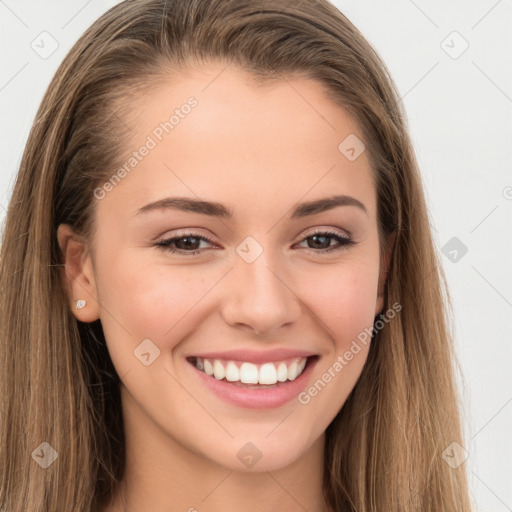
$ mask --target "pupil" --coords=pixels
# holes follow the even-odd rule
[[[329,247],[329,242],[328,244],[329,239],[330,238],[322,235],[314,235],[310,238],[312,238],[314,242],[314,245],[318,245],[317,246],[313,248],[320,248]],[[321,244],[316,244],[319,239],[323,241],[321,242],[319,243]],[[327,242],[327,243],[324,242],[328,241]]]
[[[181,249],[196,249],[198,238],[196,237],[184,237],[180,239],[176,242],[176,245]],[[194,241],[195,239],[196,243],[190,242],[191,240]],[[179,246],[181,245],[182,247]]]

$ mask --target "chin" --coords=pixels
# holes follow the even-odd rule
[[[275,471],[286,468],[308,454],[308,450],[315,441],[309,441],[307,434],[295,432],[291,436],[289,432],[279,433],[275,432],[269,435],[268,428],[263,435],[259,432],[252,435],[249,427],[247,435],[238,437],[230,441],[228,446],[220,442],[213,452],[210,448],[204,455],[219,465],[229,470],[240,472],[247,472],[254,473],[270,471]]]

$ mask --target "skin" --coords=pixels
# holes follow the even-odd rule
[[[277,409],[253,410],[232,405],[211,393],[199,380],[185,357],[195,353],[238,348],[260,350],[286,347],[309,350],[320,356],[306,387],[315,382],[350,345],[384,307],[379,291],[383,288],[390,254],[380,253],[377,225],[377,196],[366,152],[350,162],[337,148],[350,133],[364,139],[353,118],[327,98],[321,84],[307,78],[291,77],[258,87],[246,71],[213,63],[190,69],[148,93],[124,118],[133,135],[127,146],[132,152],[141,146],[152,131],[192,95],[199,103],[117,186],[96,202],[97,230],[94,235],[95,251],[83,244],[67,225],[58,226],[58,240],[63,253],[72,309],[77,319],[84,322],[101,319],[110,356],[120,377],[127,450],[126,475],[110,511],[126,510],[179,511],[267,510],[270,502],[277,511],[327,511],[321,491],[325,429],[337,414],[360,376],[370,345],[366,346],[305,406],[295,399]],[[231,219],[169,209],[134,215],[140,207],[167,196],[184,196],[223,203],[234,213]],[[297,203],[335,195],[351,195],[365,205],[367,212],[353,206],[342,206],[292,221],[286,216]],[[214,243],[201,242],[202,254],[190,256],[168,253],[154,245],[188,228],[197,235],[211,237]],[[355,245],[326,253],[312,243],[310,232],[328,228],[353,239]],[[247,263],[234,249],[249,235],[264,249],[255,262]],[[147,367],[133,353],[143,339],[151,339],[161,354]],[[246,468],[236,455],[247,442],[252,442],[263,456],[252,468]],[[75,299],[87,299],[86,307],[76,311]],[[327,238],[325,246],[337,246],[336,238]]]

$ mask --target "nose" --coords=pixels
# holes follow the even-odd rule
[[[290,326],[297,322],[300,316],[301,309],[300,300],[293,290],[293,285],[283,268],[275,259],[268,258],[266,250],[251,264],[236,256],[235,267],[230,274],[230,286],[226,292],[222,309],[223,320],[232,327],[263,336],[275,336],[286,326]]]

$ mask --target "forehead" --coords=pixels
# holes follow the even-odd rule
[[[146,203],[168,195],[193,195],[218,201],[231,206],[236,210],[253,203],[270,208],[272,202],[281,210],[286,204],[334,194],[350,194],[364,202],[371,216],[375,214],[375,193],[370,165],[365,150],[356,158],[347,158],[346,145],[353,146],[358,153],[363,147],[363,136],[354,119],[343,109],[327,97],[323,84],[305,77],[285,76],[267,83],[257,83],[249,72],[231,66],[213,65],[193,68],[174,75],[127,106],[125,120],[131,129],[121,164],[127,171],[102,203],[102,207],[118,199],[132,212]]]

